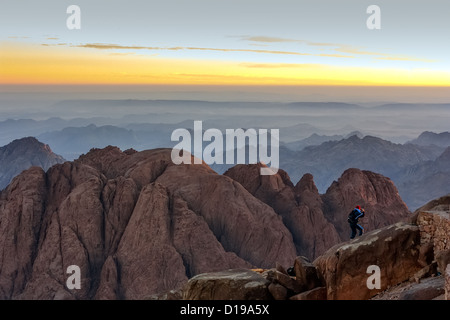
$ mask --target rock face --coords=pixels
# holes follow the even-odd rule
[[[298,184],[294,187],[286,172],[279,170],[277,174],[268,176],[259,175],[261,164],[255,165],[238,165],[228,170],[224,175],[232,178],[241,184],[254,196],[270,206],[282,217],[285,224],[293,235],[298,255],[303,255],[309,257],[313,257],[319,254],[332,245],[339,242],[339,238],[332,224],[323,216],[322,209],[322,201],[311,175],[306,175],[300,180]]]
[[[32,137],[23,138],[15,140],[7,145],[0,148],[0,190],[6,187],[10,183],[12,179],[24,170],[28,169],[33,166],[38,166],[44,169],[45,171],[55,164],[64,162],[65,160],[60,156],[52,152],[49,146],[40,142],[36,139]]]
[[[431,211],[419,211],[417,218],[417,223],[420,229],[421,235],[421,241],[423,245],[428,245],[433,249],[433,253],[437,261],[439,272],[444,273],[446,267],[450,262],[450,244],[449,240],[450,230],[450,213],[441,211],[429,212]]]
[[[399,221],[408,217],[410,213],[407,207],[400,197],[396,188],[390,179],[379,174],[357,169],[347,169],[341,177],[330,186],[325,194],[320,195],[311,174],[305,174],[294,187],[286,172],[279,170],[277,174],[270,176],[261,176],[259,172],[260,164],[254,165],[237,165],[223,174],[241,183],[250,193],[273,208],[283,219],[293,236],[298,255],[303,255],[313,259],[335,244],[349,239],[350,231],[347,221],[347,216],[357,203],[366,208],[366,217],[361,221],[366,231],[374,230]]]
[[[407,218],[411,214],[406,205],[402,200],[393,182],[388,178],[378,174],[368,171],[364,171],[357,169],[348,169],[343,173],[341,177],[330,186],[323,198],[324,204],[324,214],[329,221],[331,221],[336,228],[341,240],[349,240],[349,228],[346,219],[342,219],[343,216],[347,216],[355,204],[358,204],[365,208],[366,213],[364,218],[360,220],[366,232],[384,227]]]
[[[287,270],[279,264],[268,270],[256,270],[267,282],[258,277],[260,284],[258,294],[253,294],[252,299],[299,300],[324,300],[336,299],[361,300],[365,299],[382,300],[436,300],[449,299],[450,268],[448,250],[442,244],[450,243],[450,232],[439,232],[438,228],[446,228],[446,215],[449,209],[449,197],[445,196],[428,203],[406,221],[393,224],[370,232],[356,239],[339,244],[329,249],[312,263],[306,257],[298,256]],[[192,278],[184,289],[184,296],[194,298],[209,299],[231,299],[235,298],[223,287],[233,287],[236,292],[247,289],[248,282],[240,283],[239,276],[246,272],[239,270],[227,270],[225,282],[223,273],[200,275],[201,286]],[[217,296],[216,291],[228,293]],[[181,298],[183,294],[179,292],[176,296]],[[252,270],[251,275],[255,276]]]
[[[421,234],[421,241],[423,245],[429,245],[432,249],[437,265],[437,269],[440,273],[444,274],[447,266],[450,262],[450,242],[449,238],[450,232],[450,195],[447,195],[431,201],[415,211],[415,213],[413,221],[419,226]]]
[[[94,149],[76,161],[55,165],[45,173],[42,169],[34,167],[17,176],[7,188],[0,193],[0,243],[3,253],[0,257],[0,299],[140,299],[179,287],[196,274],[233,268],[270,267],[278,263],[288,265],[296,256],[292,236],[272,208],[250,195],[240,184],[227,177],[216,174],[206,165],[173,165],[168,148],[137,152],[130,150],[123,152],[113,146],[102,149]],[[81,289],[68,289],[66,282],[69,276],[66,269],[72,265],[79,265],[81,273]]]
[[[359,170],[349,170],[323,195],[319,194],[311,175],[307,174],[294,186],[285,172],[281,170],[273,176],[260,176],[260,165],[237,166],[220,176],[205,164],[193,165],[174,165],[170,157],[171,149],[158,149],[139,152],[132,150],[121,151],[112,146],[93,150],[74,161],[55,165],[46,172],[41,168],[33,167],[17,176],[0,195],[0,246],[4,252],[0,257],[0,299],[142,299],[182,287],[191,278],[199,274],[241,268],[280,268],[265,277],[271,282],[267,289],[271,297],[288,297],[323,286],[309,260],[347,237],[345,229],[347,214],[356,203],[366,206],[369,217],[368,230],[399,219],[408,213],[391,182],[383,176]],[[68,266],[78,265],[81,275],[81,289],[70,289],[66,286]],[[297,275],[294,282],[283,270],[294,262]],[[316,290],[305,297],[323,297],[323,291]],[[298,255],[307,257],[299,260]]]
[[[355,300],[368,299],[389,287],[409,279],[424,266],[419,262],[423,253],[421,249],[419,226],[401,222],[366,234],[347,243],[333,247],[315,260],[314,264],[325,279],[328,299],[349,300]],[[380,276],[380,289],[368,285],[369,277],[376,271],[370,271],[369,266],[379,266]]]

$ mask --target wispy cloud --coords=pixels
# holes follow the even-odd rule
[[[105,50],[162,50],[177,51],[186,50],[207,51],[230,52],[240,52],[257,53],[270,54],[289,55],[310,56],[314,54],[301,52],[291,51],[267,50],[263,49],[246,49],[224,48],[197,47],[162,47],[140,46],[127,46],[115,44],[91,43],[86,43],[88,44],[70,45],[72,47],[85,48]],[[56,44],[41,44],[47,46],[51,46]]]
[[[232,52],[241,52],[262,53],[272,54],[293,55],[299,55],[303,56],[312,55],[309,53],[298,52],[290,51],[267,50],[259,49],[231,49],[225,48],[227,49],[219,48],[211,48],[191,47],[187,47],[184,49],[191,50],[198,50],[211,51]]]
[[[240,63],[239,65],[243,67],[250,68],[265,68],[269,69],[286,68],[291,68],[289,69],[296,68],[308,68],[320,66],[317,64],[305,64],[285,63]]]
[[[67,46],[73,47],[94,49],[103,50],[138,50],[161,51],[201,51],[224,52],[237,52],[250,53],[280,55],[306,56],[353,59],[362,56],[372,56],[373,61],[379,60],[402,61],[410,61],[431,63],[437,61],[422,58],[404,55],[398,55],[365,50],[364,47],[357,47],[344,44],[320,42],[312,42],[304,40],[282,38],[261,36],[242,36],[240,39],[255,43],[267,43],[271,44],[284,42],[301,43],[309,46],[328,47],[330,51],[323,53],[317,53],[298,51],[260,49],[236,48],[222,48],[202,47],[180,46],[165,47],[151,46],[119,45],[120,44],[102,43],[71,44]],[[43,43],[42,46],[62,46],[68,44],[60,43]],[[50,38],[55,40],[58,38]]]
[[[277,37],[261,36],[245,36],[240,39],[242,40],[254,42],[276,43],[285,42],[305,42],[302,40],[290,39]]]
[[[428,63],[437,62],[433,60],[403,55],[397,55],[380,52],[368,51],[363,47],[352,46],[345,44],[321,42],[313,42],[305,40],[276,37],[258,36],[240,36],[241,40],[252,42],[267,43],[297,43],[309,46],[328,47],[332,51],[354,55],[353,56],[329,53],[330,54],[311,54],[315,56],[345,58],[354,58],[357,56],[373,56],[373,59],[378,60],[405,61],[427,62]]]
[[[197,47],[183,47],[179,46],[173,47],[163,47],[141,46],[127,46],[115,44],[97,43],[86,43],[88,44],[70,45],[71,47],[86,48],[104,50],[157,50],[180,51],[184,50],[201,51],[231,52],[240,52],[255,53],[268,54],[285,55],[308,56],[333,57],[336,58],[353,58],[352,56],[339,54],[316,54],[304,52],[294,51],[278,50],[256,49],[225,48]],[[58,45],[60,44],[41,44],[44,46],[49,46]]]
[[[163,48],[155,47],[135,46],[125,46],[116,44],[96,43],[87,43],[89,44],[71,45],[71,47],[88,48],[94,49],[109,50],[117,50],[121,49],[132,50],[141,50],[145,49],[150,50],[159,50]]]

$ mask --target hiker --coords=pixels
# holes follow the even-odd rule
[[[365,210],[360,207],[362,206],[357,205],[351,212],[348,217],[348,221],[351,229],[351,235],[350,239],[354,239],[358,229],[359,233],[359,236],[361,236],[363,232],[364,228],[359,224],[358,223],[360,218],[364,217],[365,213]]]

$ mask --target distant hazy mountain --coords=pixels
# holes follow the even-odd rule
[[[397,179],[397,185],[400,194],[404,200],[409,206],[412,211],[427,202],[450,192],[450,147],[448,147],[437,159],[423,162],[416,164],[405,169]]]
[[[295,102],[291,103],[286,104],[292,108],[310,109],[315,111],[320,110],[329,110],[333,111],[337,110],[344,111],[349,111],[347,112],[354,111],[363,109],[367,109],[366,108],[356,104],[345,103],[339,102]]]
[[[373,109],[387,111],[416,111],[425,112],[444,111],[448,112],[450,108],[450,104],[441,104],[431,103],[433,104],[425,103],[391,103],[373,107]]]
[[[315,133],[313,134],[307,138],[298,141],[288,142],[290,143],[285,143],[284,146],[294,151],[296,151],[301,150],[308,146],[320,145],[321,144],[325,142],[331,141],[335,141],[340,140],[344,138],[342,135],[332,135],[334,136],[320,135],[319,135]]]
[[[450,146],[450,132],[435,133],[430,131],[426,131],[422,133],[421,133],[418,138],[415,139],[410,141],[409,143],[419,145],[434,145],[439,146],[445,148],[449,146]]]
[[[5,188],[15,176],[28,169],[33,166],[38,166],[46,170],[55,164],[65,162],[64,158],[54,153],[49,146],[40,142],[36,139],[32,137],[28,137],[12,141],[12,142],[0,148],[0,189]]]
[[[117,146],[124,150],[130,148],[136,147],[139,143],[134,131],[109,125],[97,127],[98,126],[92,124],[84,127],[67,127],[62,130],[49,132],[39,135],[38,139],[52,146],[54,151],[64,156],[66,159],[71,160],[78,158],[79,155],[86,153],[92,148],[102,148],[111,145]]]
[[[299,151],[309,146],[316,146],[321,144],[325,142],[342,140],[350,137],[354,135],[360,138],[364,138],[364,134],[358,131],[354,131],[346,135],[320,135],[315,133],[311,135],[307,138],[300,140],[281,144],[294,151]]]
[[[0,122],[0,145],[4,145],[16,139],[19,139],[25,136],[31,136],[36,137],[47,132],[61,130],[67,127],[77,127],[86,126],[92,123],[99,124],[108,122],[108,118],[90,118],[88,119],[78,118],[67,120],[56,117],[45,119],[46,120],[20,119],[8,119]]]
[[[280,146],[280,167],[287,171],[293,182],[297,181],[306,173],[311,173],[313,176],[319,191],[323,193],[330,184],[339,177],[342,172],[349,168],[357,168],[380,173],[391,178],[394,182],[404,168],[429,160],[435,160],[442,153],[442,148],[434,146],[420,146],[409,144],[397,144],[372,136],[367,136],[362,139],[355,135],[344,140],[325,142],[318,146],[310,146],[296,152]]]

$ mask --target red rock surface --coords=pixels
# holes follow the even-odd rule
[[[273,209],[254,197],[238,183],[227,177],[216,174],[206,165],[172,165],[169,149],[162,149],[125,153],[114,147],[95,149],[75,161],[53,166],[47,173],[36,167],[21,173],[0,195],[0,246],[2,250],[0,257],[0,299],[140,299],[179,287],[195,274],[233,268],[270,267],[278,263],[287,265],[295,258],[296,254],[291,234]],[[68,289],[65,282],[69,276],[66,271],[69,265],[78,265],[81,271],[81,289]]]
[[[327,291],[327,300],[364,300],[372,297],[390,287],[407,280],[424,267],[419,263],[420,257],[420,234],[418,226],[400,222],[395,224],[373,231],[351,241],[337,245],[331,248],[313,262],[325,280]],[[378,266],[380,273],[380,289],[367,286],[368,279],[375,273],[367,268],[371,266]]]
[[[323,197],[324,205],[324,214],[328,220],[332,222],[336,229],[342,241],[348,240],[350,231],[346,219],[347,215],[355,205],[359,205],[365,209],[365,217],[360,220],[361,224],[367,232],[404,220],[411,215],[406,205],[401,198],[393,182],[388,178],[379,174],[368,171],[364,171],[357,169],[348,169],[343,173],[341,177],[330,186]]]
[[[171,149],[159,149],[137,152],[130,150],[123,152],[114,146],[101,149],[94,149],[74,161],[55,165],[47,171],[34,167],[17,176],[0,195],[0,299],[141,299],[179,288],[190,278],[201,273],[251,267],[270,268],[276,265],[287,268],[297,256],[315,257],[347,237],[346,218],[349,210],[357,203],[365,206],[368,214],[368,230],[397,221],[408,213],[392,182],[383,176],[355,169],[349,170],[323,195],[319,194],[311,175],[306,175],[294,186],[285,172],[281,170],[273,176],[260,176],[260,165],[236,166],[223,175],[219,175],[206,165],[173,165],[170,156]],[[81,289],[67,289],[66,282],[68,277],[67,268],[72,265],[79,265],[81,273]]]
[[[320,195],[311,174],[305,174],[294,187],[286,172],[279,170],[277,174],[270,176],[259,176],[260,163],[255,165],[238,165],[228,170],[224,175],[228,176],[239,182],[251,193],[256,197],[273,208],[283,219],[293,236],[298,255],[303,255],[313,259],[335,244],[350,239],[350,230],[347,220],[348,213],[358,204],[366,208],[366,217],[360,221],[367,232],[396,222],[408,217],[410,213],[407,207],[400,197],[396,188],[390,179],[379,174],[357,169],[350,169],[344,172],[340,179],[332,184],[325,194]]]

